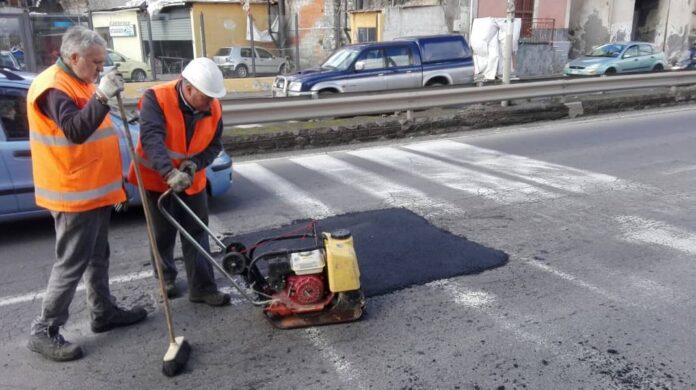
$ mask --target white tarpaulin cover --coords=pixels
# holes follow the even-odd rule
[[[493,80],[498,76],[502,76],[503,70],[503,53],[506,30],[506,18],[489,18],[476,18],[473,23],[469,42],[474,54],[475,75],[483,78],[487,80]],[[515,17],[513,25],[513,53],[517,52],[521,26],[521,19]],[[512,72],[514,72],[514,62],[513,60]]]
[[[255,23],[253,23],[254,41],[257,42],[273,42],[269,30],[262,30],[262,31],[258,29]],[[276,17],[273,22],[271,28],[273,32],[278,30],[279,21],[277,17]],[[246,36],[247,41],[251,41],[250,31],[247,23]],[[249,18],[246,19],[249,21]]]

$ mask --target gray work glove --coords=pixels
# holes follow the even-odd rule
[[[187,174],[176,168],[173,168],[165,177],[166,182],[171,189],[175,192],[181,192],[188,188],[192,185],[192,178]]]
[[[197,164],[194,162],[190,160],[183,160],[179,166],[179,170],[188,174],[193,178],[194,177],[197,170]]]
[[[96,91],[99,97],[103,100],[107,100],[113,97],[118,93],[124,90],[124,80],[122,75],[115,68],[102,76]]]

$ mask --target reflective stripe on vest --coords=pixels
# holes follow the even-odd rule
[[[191,158],[193,156],[183,154],[167,149],[168,156],[174,160],[183,160]],[[150,169],[155,169],[152,163],[146,157],[136,154],[136,161],[140,164]]]
[[[74,146],[79,145],[70,141],[64,136],[53,136],[41,134],[35,131],[30,131],[30,141],[35,141],[50,146]],[[99,129],[92,134],[82,145],[101,140],[110,136],[118,135],[117,131],[112,127],[106,127],[108,128]]]
[[[118,180],[98,188],[86,191],[74,192],[61,192],[53,191],[35,186],[35,195],[42,197],[52,201],[61,202],[68,202],[87,201],[107,195],[122,188],[123,183],[121,179]]]

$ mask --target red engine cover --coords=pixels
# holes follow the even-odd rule
[[[301,305],[306,305],[315,303],[321,300],[324,294],[324,280],[322,274],[314,274],[312,275],[291,275],[287,276],[287,293],[289,298],[294,302]]]

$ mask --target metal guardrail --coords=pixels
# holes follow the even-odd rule
[[[289,99],[285,98],[267,99],[254,99],[248,102],[243,99],[222,99],[223,122],[226,127],[236,125],[310,119],[326,117],[348,116],[412,110],[519,99],[588,94],[598,92],[691,85],[696,85],[696,71],[682,71],[661,73],[578,79],[567,79],[478,87],[438,88],[419,89],[389,93],[362,95],[349,94],[345,95],[333,95],[316,99]],[[129,104],[128,109],[135,110],[135,104]]]
[[[310,119],[324,117],[347,116],[421,109],[507,100],[593,93],[598,92],[674,86],[696,84],[696,72],[684,71],[649,74],[548,81],[472,88],[444,88],[424,89],[375,95],[347,96],[340,96],[310,100],[286,101],[275,99],[266,102],[246,104],[239,102],[232,104],[223,102],[223,121],[225,126],[269,122]]]

